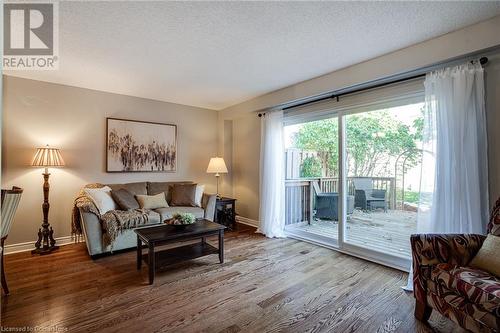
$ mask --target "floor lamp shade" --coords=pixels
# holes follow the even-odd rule
[[[46,146],[47,147],[37,148],[37,151],[32,162],[32,166],[37,167],[61,167],[65,165],[64,161],[60,153],[59,149]]]

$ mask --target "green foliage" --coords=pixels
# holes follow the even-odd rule
[[[193,224],[195,221],[195,216],[191,213],[174,213],[172,216],[172,224],[179,225],[184,225]]]
[[[346,137],[348,161],[348,171],[350,176],[375,176],[383,170],[395,168],[389,164],[391,161],[390,157],[396,157],[406,151],[417,151],[416,142],[421,139],[422,135],[423,120],[417,119],[411,127],[403,123],[386,111],[378,111],[369,113],[350,115],[346,117]],[[323,172],[322,176],[331,177],[338,176],[338,122],[336,118],[305,123],[294,137],[294,145],[299,149],[317,151]],[[405,164],[407,168],[413,166],[419,158],[419,153],[412,153]]]
[[[322,173],[321,162],[318,158],[310,156],[311,157],[306,157],[303,161],[300,167],[300,177],[303,178],[314,178],[321,177]]]
[[[405,202],[411,203],[418,204],[420,197],[420,193],[415,191],[411,191],[407,190],[406,192],[405,190]]]
[[[295,147],[307,150],[312,150],[317,152],[321,167],[324,173],[323,176],[338,175],[338,145],[337,141],[338,135],[338,124],[336,119],[328,119],[324,120],[305,123],[297,134],[294,139]]]

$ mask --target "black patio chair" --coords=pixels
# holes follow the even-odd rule
[[[326,219],[331,220],[338,221],[339,217],[339,194],[336,192],[332,192],[326,193],[322,192],[317,183],[312,183],[315,191],[315,195],[314,210],[316,211],[315,218],[322,219]],[[348,194],[347,199],[347,214],[350,215],[354,212],[354,197]]]
[[[386,198],[386,190],[381,189],[379,190],[376,189],[367,191],[368,190],[361,190],[355,189],[355,207],[362,210],[372,210],[380,208],[387,212],[388,206]]]

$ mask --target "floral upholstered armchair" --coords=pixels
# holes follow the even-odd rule
[[[465,329],[475,332],[500,332],[500,279],[487,272],[468,266],[469,262],[477,253],[486,237],[482,235],[468,234],[420,234],[411,236],[411,242],[413,261],[413,275],[414,295],[416,299],[415,316],[418,320],[427,321],[433,309],[450,319]],[[500,198],[495,204],[488,227],[488,233],[500,236]]]

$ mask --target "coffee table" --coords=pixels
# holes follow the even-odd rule
[[[224,263],[224,248],[223,243],[225,226],[210,221],[205,219],[201,219],[192,224],[181,228],[176,226],[163,224],[159,226],[140,228],[134,230],[137,235],[137,269],[140,271],[143,259],[148,264],[149,278],[149,284],[153,284],[156,271],[172,264],[212,254],[218,254],[220,263]],[[157,247],[165,244],[196,239],[200,238],[201,242],[181,246],[157,251]],[[218,248],[211,245],[206,242],[206,237],[218,234]],[[148,247],[148,253],[143,255],[142,253],[143,243]]]

